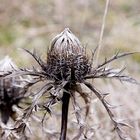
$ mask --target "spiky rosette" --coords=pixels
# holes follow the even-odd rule
[[[48,70],[50,74],[51,78],[55,79],[56,80],[63,80],[61,79],[68,81],[78,81],[78,82],[82,81],[83,77],[88,73],[90,69],[90,65],[89,65],[87,56],[86,55],[85,48],[83,48],[80,42],[76,36],[67,28],[66,29],[54,38],[51,44],[51,47],[49,51],[48,50],[48,55],[47,60]]]

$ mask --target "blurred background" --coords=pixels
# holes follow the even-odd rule
[[[38,53],[42,58],[46,59],[47,48],[50,46],[51,39],[67,27],[76,35],[89,52],[97,46],[98,44],[100,32],[105,5],[105,0],[0,0],[0,59],[4,58],[8,54],[19,67],[31,67],[32,65],[36,65],[33,59],[24,51],[20,48],[25,48],[29,50],[36,49]],[[99,62],[103,61],[105,57],[111,57],[116,51],[120,50],[120,52],[140,52],[140,5],[139,0],[110,0],[103,39],[101,51],[100,50]],[[131,124],[133,128],[126,129],[126,131],[132,140],[140,140],[140,108],[139,110],[140,103],[139,86],[124,83],[124,85],[117,81],[111,81],[97,80],[94,84],[101,90],[105,92],[110,92],[109,98],[110,102],[116,105],[123,105],[115,109],[116,115],[119,119],[125,120]],[[89,139],[106,140],[119,140],[112,131],[112,127],[107,114],[100,102],[94,98],[91,107],[91,116],[88,123],[90,124],[94,131],[92,137],[89,133]],[[140,81],[140,54],[138,53],[131,56],[127,57],[121,59],[113,65],[122,68],[124,65],[126,68],[126,73]],[[72,123],[72,128],[69,122],[68,137],[70,140],[74,130],[71,129],[77,126]],[[38,136],[34,135],[39,139],[43,139],[38,133]],[[50,124],[47,128],[55,129]],[[73,121],[70,116],[68,120]]]

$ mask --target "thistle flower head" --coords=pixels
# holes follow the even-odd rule
[[[59,34],[52,40],[51,47],[51,52],[58,54],[61,56],[64,55],[68,56],[69,55],[75,55],[82,54],[84,50],[78,38],[71,32],[69,28],[65,28],[64,31]]]
[[[56,80],[77,81],[80,82],[84,76],[88,73],[90,68],[89,66],[88,59],[86,55],[85,48],[83,48],[80,42],[76,36],[67,28],[66,29],[54,38],[51,44],[51,47],[49,51],[48,52],[47,63],[49,72],[50,72],[52,78],[53,78]]]

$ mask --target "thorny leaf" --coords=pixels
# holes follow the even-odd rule
[[[45,62],[43,62],[41,58],[37,56],[37,54],[35,50],[34,51],[33,53],[26,49],[23,49],[32,56],[40,66],[42,69],[43,70],[45,71],[46,70],[46,66],[47,66]]]
[[[85,75],[85,79],[89,79],[94,78],[92,79],[101,78],[106,79],[104,78],[109,79],[116,79],[122,82],[129,82],[130,83],[139,85],[140,83],[138,82],[133,78],[129,76],[121,74],[123,73],[121,72],[123,72],[125,68],[119,69],[121,70],[115,69],[108,69],[105,68],[101,69],[98,71],[95,70],[95,73],[94,71],[92,75],[92,73],[86,76]]]
[[[81,87],[81,85],[76,85],[75,90],[76,91],[79,93],[85,102],[86,106],[86,112],[85,117],[86,117],[88,116],[89,112],[89,110],[90,98],[88,94],[84,93]],[[85,118],[85,119],[86,119],[86,118]]]
[[[90,64],[92,68],[93,65],[96,52],[97,52],[98,46],[93,49],[95,50],[92,50],[92,53],[91,62],[90,63],[92,64]]]
[[[79,139],[83,133],[84,131],[84,123],[83,119],[81,115],[81,111],[79,106],[77,102],[75,97],[74,92],[71,92],[70,96],[71,95],[72,104],[75,112],[76,118],[80,128],[79,127],[79,132],[77,136],[74,137],[73,140]]]
[[[32,111],[34,108],[38,103],[41,96],[47,91],[52,88],[52,83],[48,83],[44,85],[37,93],[34,97],[32,101],[32,102],[31,106],[28,107],[25,112],[23,116],[23,119],[28,119],[32,113]]]
[[[106,58],[105,60],[102,64],[98,65],[95,69],[97,70],[106,65],[110,63],[111,62],[123,57],[134,54],[137,52],[133,52],[129,53],[130,52],[126,53],[119,54],[119,52],[117,52],[114,56],[107,60]]]
[[[121,140],[126,140],[126,137],[125,137],[123,132],[122,131],[120,125],[121,127],[121,123],[118,123],[114,117],[114,115],[112,111],[108,105],[107,100],[106,102],[105,98],[103,98],[101,93],[95,89],[96,88],[92,86],[94,85],[89,84],[91,83],[85,82],[85,85],[92,91],[93,91],[100,101],[101,101],[105,108],[108,113],[109,116],[112,121],[112,122],[114,126],[114,128],[118,134],[118,136],[119,136]]]

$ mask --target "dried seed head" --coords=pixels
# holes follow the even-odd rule
[[[89,69],[89,67],[88,58],[86,57],[85,48],[83,48],[80,42],[76,36],[67,28],[66,29],[54,38],[51,44],[51,47],[49,51],[48,50],[48,55],[47,60],[48,70],[50,74],[51,78],[53,78],[56,80],[66,80],[72,82],[76,81],[80,82],[84,76],[88,73]]]
[[[7,123],[8,120],[10,116],[13,117],[15,117],[15,113],[12,109],[13,104],[14,105],[17,105],[22,98],[23,98],[26,91],[22,82],[18,82],[20,81],[22,77],[18,77],[16,78],[10,78],[4,79],[0,79],[0,106],[1,118],[3,122],[3,123]],[[2,72],[11,71],[16,69],[17,71],[17,67],[8,56],[6,57],[2,60],[0,62],[0,71]]]
[[[84,50],[82,46],[81,45],[80,41],[78,39],[69,29],[70,28],[66,28],[66,29],[54,38],[51,44],[51,53],[56,53],[60,55],[70,55],[74,54],[72,55],[76,54],[74,55],[82,54]]]

